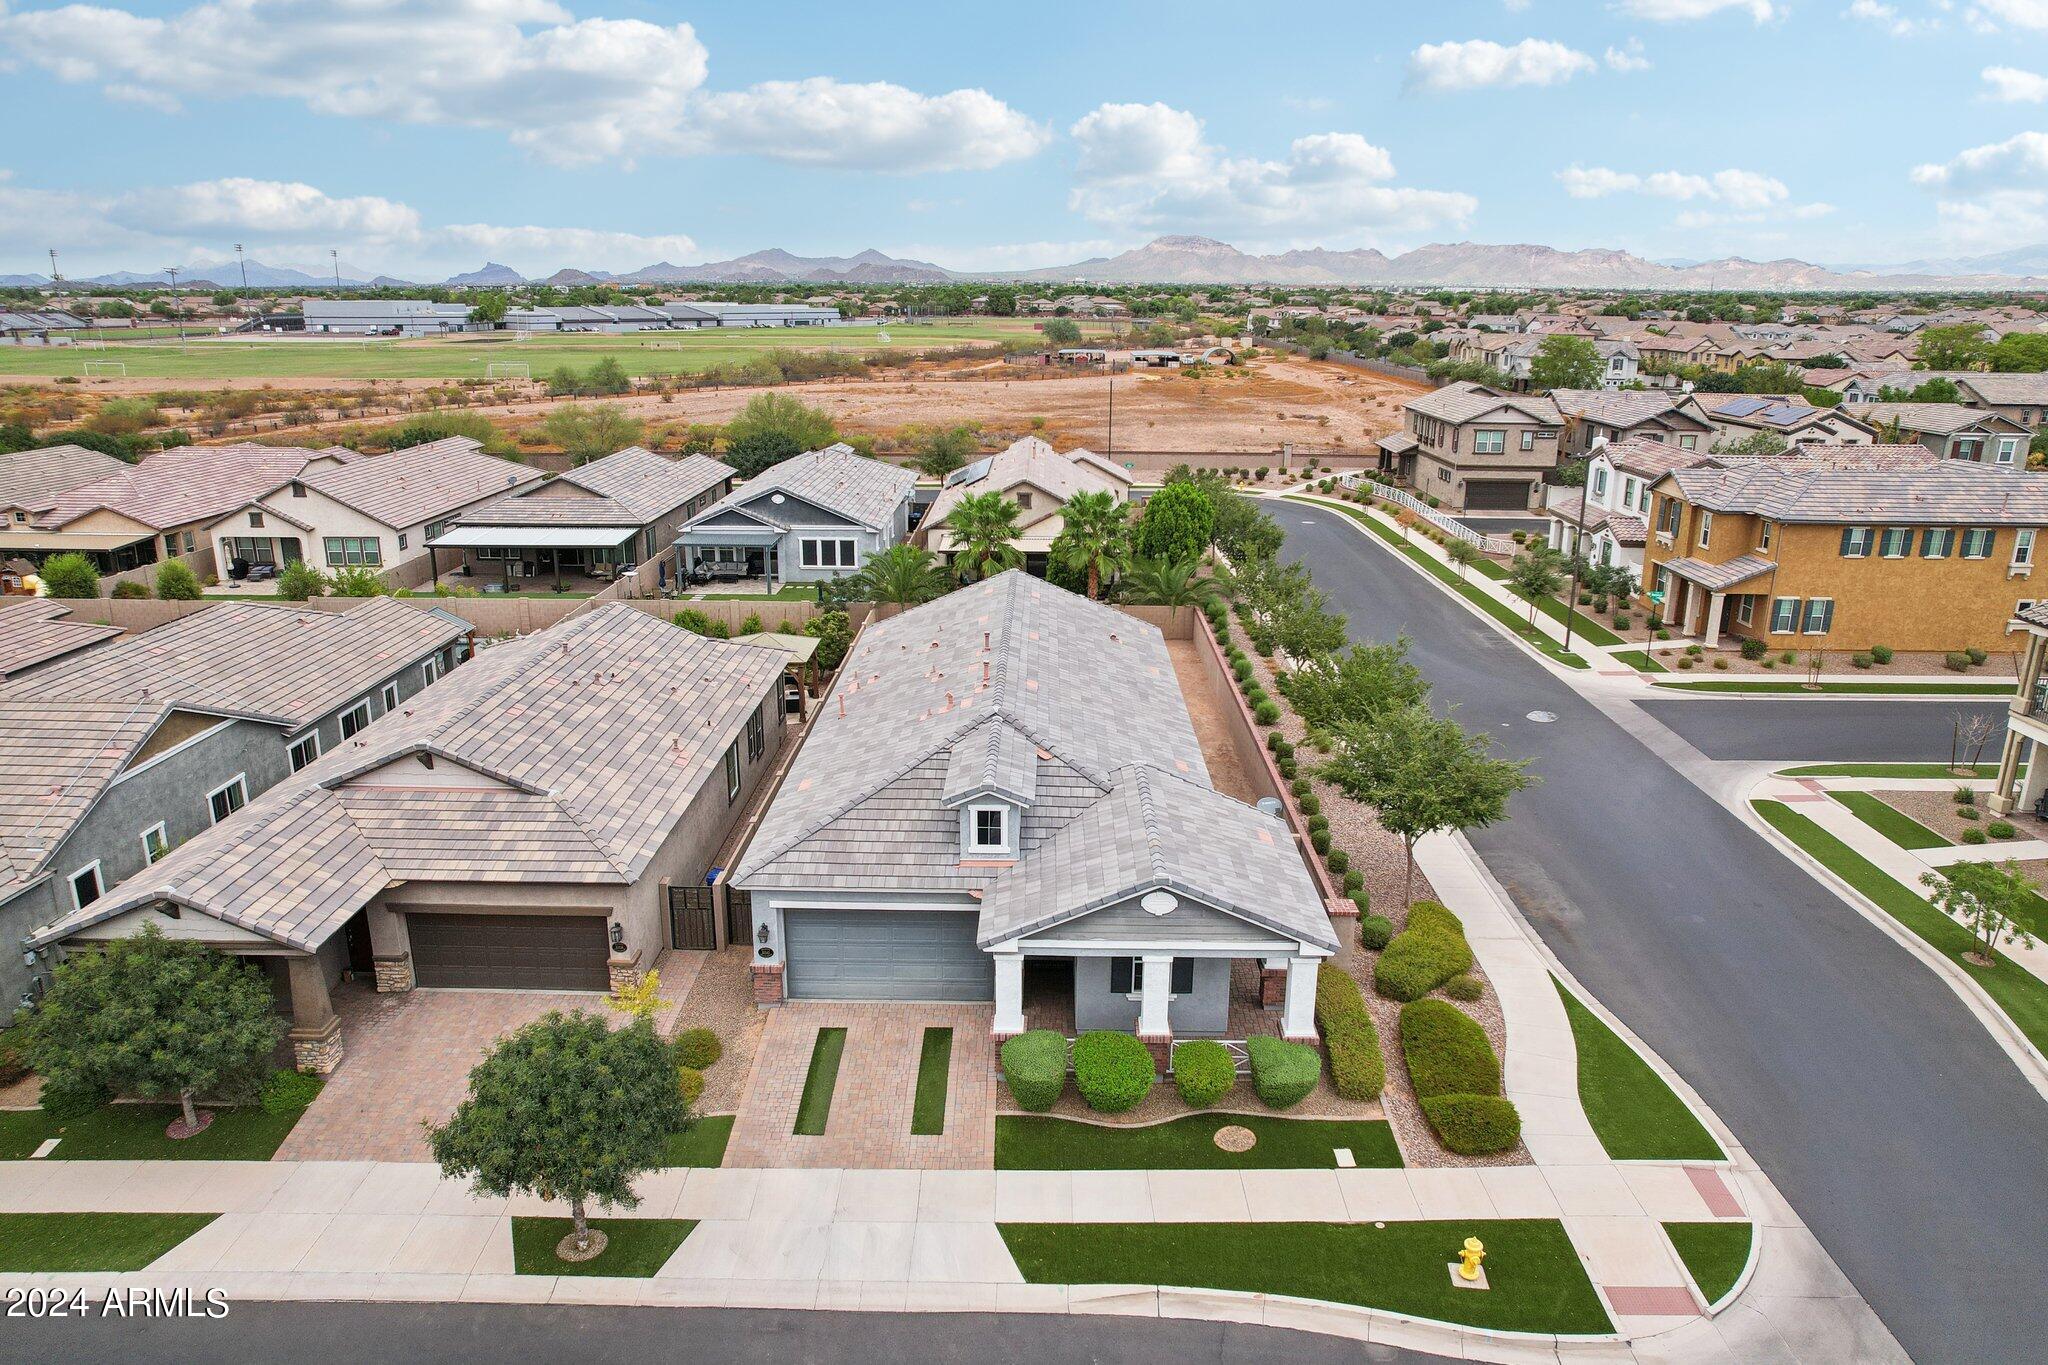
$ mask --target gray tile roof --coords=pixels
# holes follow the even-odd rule
[[[1702,465],[1670,474],[1686,502],[1712,510],[1762,515],[1779,521],[1835,524],[2048,525],[2048,475],[2008,471],[1971,462],[1935,460],[1886,468],[1815,467],[1806,461],[1772,459],[1720,467]]]
[[[1014,726],[999,718],[985,720],[955,740],[951,746],[940,802],[950,810],[982,796],[997,796],[1026,807],[1036,800],[1037,746]]]
[[[986,468],[976,477],[950,479],[942,488],[920,524],[936,528],[963,498],[993,490],[1006,492],[1026,483],[1061,501],[1083,492],[1109,492],[1121,499],[1130,484],[1129,474],[1119,471],[1114,475],[1102,471],[1100,458],[1083,449],[1062,455],[1041,438],[1026,437],[993,455],[978,460],[967,469]]]
[[[276,489],[325,458],[357,459],[356,452],[239,443],[221,446],[185,446],[155,453],[134,466],[124,465],[100,479],[71,488],[51,499],[48,508],[34,520],[38,529],[53,530],[103,508],[158,531],[195,523],[213,521]]]
[[[378,891],[404,880],[633,884],[704,785],[722,771],[723,756],[783,674],[781,651],[700,637],[623,604],[609,604],[523,639],[491,648],[368,729],[91,905],[37,932],[45,942],[138,907],[166,900],[300,949],[317,948]],[[419,762],[421,757],[467,769],[495,785],[449,791],[380,777],[380,770]]]
[[[768,497],[777,493],[797,498],[847,518],[851,523],[876,529],[888,527],[898,506],[911,496],[916,484],[916,474],[905,468],[861,456],[843,443],[801,454],[775,465],[746,482],[696,517],[691,524],[709,519],[729,509],[740,508],[753,517],[787,530]]]
[[[1929,402],[1876,402],[1857,406],[1857,415],[1874,425],[1887,425],[1896,421],[1902,430],[1946,435],[1974,428],[2019,432],[2022,428],[1997,414],[1980,408],[1971,408],[1955,403]]]
[[[1617,469],[1653,480],[1675,469],[1714,459],[1707,451],[1699,449],[1688,450],[1673,442],[1631,439],[1609,443],[1601,449]]]
[[[1513,394],[1468,381],[1459,381],[1409,401],[1407,409],[1454,424],[1469,422],[1503,407],[1511,408],[1522,414],[1527,421],[1540,425],[1562,425],[1562,417],[1556,404],[1547,398]]]
[[[644,526],[662,520],[678,507],[720,485],[735,473],[729,465],[697,453],[674,460],[634,445],[571,470],[544,484],[529,486],[463,513],[455,522],[462,526]]]
[[[478,441],[456,436],[308,472],[302,483],[390,527],[401,529],[442,519],[455,511],[519,487],[537,483],[543,476],[540,470],[487,454]]]
[[[1973,392],[1985,403],[1999,405],[2048,404],[2048,372],[2040,373],[1973,373],[1954,377],[1959,385]]]
[[[58,496],[80,486],[127,470],[126,462],[101,452],[69,444],[0,454],[0,507],[39,511],[51,504]]]
[[[53,602],[33,598],[0,599],[0,679],[8,678],[55,659],[123,635],[121,627],[66,619],[70,614],[69,609]]]
[[[1747,554],[1722,563],[1713,563],[1689,557],[1660,561],[1661,565],[1677,575],[1711,591],[1723,591],[1774,571],[1777,566],[1775,562],[1754,554]]]

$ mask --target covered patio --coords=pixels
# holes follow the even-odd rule
[[[781,586],[779,552],[783,531],[766,525],[757,527],[709,526],[683,531],[675,540],[677,580],[688,583],[702,565],[721,576],[730,575],[736,583],[752,579],[763,593],[771,593]]]
[[[1676,633],[1699,637],[1706,648],[1716,648],[1726,621],[1726,601],[1732,590],[1773,575],[1777,563],[1758,555],[1748,554],[1717,564],[1689,557],[1667,559],[1654,565],[1654,587],[1646,596]]]
[[[638,566],[633,557],[633,542],[641,529],[637,526],[457,526],[428,541],[432,586],[440,587],[443,572],[488,592],[494,582],[501,591],[517,591],[539,584],[564,584],[560,590],[601,590]]]

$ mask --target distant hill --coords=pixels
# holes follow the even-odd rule
[[[2048,276],[2048,243],[2040,243],[1993,254],[1951,258],[1919,260],[1899,265],[1852,266],[1836,268],[1847,270],[1866,270],[1883,274],[1981,274],[2027,276]]]
[[[444,283],[451,286],[502,286],[517,285],[525,282],[524,277],[512,268],[496,262],[487,262],[480,270],[450,276]]]
[[[599,284],[605,281],[598,275],[571,268],[565,268],[539,282],[545,285],[558,288],[564,288]]]
[[[49,277],[27,274],[0,274],[0,287],[9,287],[28,288],[39,287],[51,283]]]
[[[963,277],[925,261],[895,259],[871,248],[851,257],[800,257],[777,247],[729,260],[683,267],[664,261],[615,277],[619,283],[807,283],[922,284],[947,283]]]

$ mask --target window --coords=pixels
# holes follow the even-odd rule
[[[146,864],[153,864],[161,859],[169,850],[165,824],[160,822],[141,832],[141,838]]]
[[[1696,450],[1698,438],[1696,434],[1680,434],[1678,442],[1680,448],[1686,450]]]
[[[1014,496],[1018,507],[1023,510],[1030,510],[1033,505],[1033,496],[1030,491],[1020,490]]]
[[[1603,466],[1596,466],[1593,472],[1593,492],[1596,497],[1604,498],[1608,488],[1608,470]]]
[[[1840,552],[1842,557],[1858,558],[1869,556],[1875,535],[1872,527],[1844,527],[1841,533]]]
[[[1761,551],[1768,551],[1771,546],[1774,529],[1774,523],[1768,519],[1764,519],[1759,522],[1758,541],[1757,548]]]
[[[427,525],[424,530],[424,537],[426,541],[431,542],[439,537],[445,529],[445,522],[434,522]]]
[[[292,497],[297,498],[302,498],[306,496],[306,489],[304,484],[299,481],[293,481],[290,486],[290,492]]]
[[[1702,509],[1699,516],[1699,522],[1697,544],[1700,549],[1709,549],[1713,520],[1713,514],[1709,511]]]
[[[1806,634],[1827,634],[1831,628],[1834,603],[1831,599],[1816,599],[1806,600],[1801,630]]]
[[[292,772],[300,771],[319,758],[321,752],[318,732],[314,731],[290,745],[288,752]]]
[[[1795,598],[1778,598],[1773,600],[1769,628],[1771,634],[1790,634],[1794,629],[1798,619],[1799,600]]]
[[[383,712],[387,714],[396,709],[400,700],[398,685],[394,682],[390,682],[383,685],[380,691],[380,699]]]
[[[724,769],[728,799],[729,803],[737,797],[741,786],[741,763],[738,743],[736,742],[727,749],[724,759]]]
[[[856,568],[856,542],[852,539],[830,539],[804,538],[800,541],[800,562],[804,568]]]
[[[423,661],[421,666],[423,686],[431,685],[438,680],[440,668],[438,659],[431,657]]]
[[[1993,528],[1968,528],[1963,533],[1961,543],[1961,557],[1967,560],[1982,559],[1988,558],[1991,553],[1995,534]]]
[[[1911,547],[1911,528],[1897,527],[1888,527],[1881,532],[1879,544],[1880,558],[1894,559],[1906,557]]]
[[[1499,454],[1504,452],[1506,433],[1501,430],[1479,430],[1474,433],[1473,454]]]
[[[163,536],[166,554],[175,556],[178,552],[178,537],[176,533],[168,533]]]
[[[765,725],[763,713],[766,704],[764,703],[750,715],[747,727],[747,751],[749,761],[758,759],[765,750]]]
[[[183,532],[183,553],[188,554],[194,553],[195,545],[194,533],[190,531]]]
[[[2016,531],[2012,558],[2011,562],[2014,567],[2028,566],[2031,562],[2031,554],[2035,533],[2034,529],[2028,528]]]
[[[1957,437],[1952,447],[1951,458],[1973,462],[1981,462],[1983,453],[1983,438],[1975,436]]]
[[[1111,993],[1137,997],[1142,991],[1144,964],[1142,959],[1131,957],[1111,958]],[[1173,960],[1169,983],[1169,995],[1191,995],[1194,988],[1194,958],[1178,957]]]
[[[260,511],[252,511],[248,512],[248,525],[252,528],[264,528],[264,514]]]
[[[404,532],[400,532],[397,537],[397,548],[404,552],[408,547],[408,534]]]
[[[100,872],[101,864],[96,860],[73,872],[68,879],[75,909],[82,909],[103,894]]]
[[[1625,478],[1623,488],[1623,505],[1625,509],[1635,510],[1637,506],[1641,488],[1640,482],[1633,478]]]
[[[344,740],[351,738],[367,727],[371,720],[370,704],[365,701],[352,708],[341,716],[340,724],[341,734]]]
[[[1996,454],[1996,464],[2003,466],[2010,466],[2016,463],[2020,445],[2020,438],[2012,435],[1999,438]]]
[[[1008,848],[1008,813],[1003,807],[976,807],[972,809],[971,846],[976,851],[1000,851]]]
[[[1745,626],[1753,625],[1754,609],[1757,598],[1752,594],[1739,595],[1735,600],[1735,616],[1738,623]]]
[[[375,566],[381,565],[381,540],[376,537],[325,537],[324,552],[329,567]]]
[[[1535,432],[1530,429],[1524,429],[1520,434],[1520,450],[1529,451],[1534,449],[1536,436]]]
[[[234,779],[207,794],[211,821],[216,824],[226,819],[244,806],[247,801],[246,777],[238,774]]]
[[[1954,550],[1955,532],[1953,528],[1937,528],[1931,527],[1924,530],[1921,545],[1921,557],[1928,559],[1939,559],[1948,557]]]

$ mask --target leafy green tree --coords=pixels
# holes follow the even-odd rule
[[[831,414],[807,405],[789,394],[757,394],[725,425],[725,435],[730,448],[754,436],[771,432],[786,436],[794,445],[794,454],[823,449],[839,439]]]
[[[266,979],[249,964],[190,941],[168,939],[153,924],[134,937],[111,940],[102,950],[71,953],[57,966],[49,993],[29,1015],[27,1056],[50,1088],[66,1095],[98,1094],[178,1101],[187,1133],[199,1130],[194,1094],[240,1099],[255,1094],[285,1028]]]
[[[1541,341],[1531,362],[1530,385],[1534,390],[1587,389],[1599,387],[1605,367],[1595,343],[1588,337],[1553,333]]]
[[[2048,334],[2014,332],[2006,335],[1992,346],[1990,354],[1991,368],[1996,371],[2036,373],[2048,371]]]
[[[1560,557],[1546,547],[1533,547],[1517,555],[1510,565],[1507,581],[1514,590],[1528,601],[1530,626],[1534,628],[1538,600],[1554,594],[1562,584],[1564,578],[1560,565]]]
[[[567,396],[574,395],[587,391],[583,377],[572,367],[565,362],[549,373],[546,382],[549,394],[553,396]]]
[[[1147,501],[1133,535],[1133,549],[1144,557],[1173,561],[1198,560],[1208,551],[1214,537],[1217,515],[1215,502],[1210,494],[1193,481],[1170,481]]]
[[[1983,327],[1968,323],[1949,326],[1925,328],[1918,335],[1917,361],[1929,370],[1958,371],[1982,368],[1991,361],[1991,345],[1982,335]]]
[[[1017,292],[1013,286],[992,286],[985,292],[987,312],[993,316],[1013,316],[1016,310]]]
[[[50,443],[75,445],[133,463],[138,461],[139,453],[134,442],[126,436],[82,427],[46,434]]]
[[[174,559],[163,562],[156,576],[156,594],[159,599],[195,601],[202,597],[201,586],[195,573],[184,561]]]
[[[2035,941],[2024,920],[2039,903],[2034,886],[2014,860],[1998,864],[1967,862],[1952,864],[1942,871],[1925,873],[1920,881],[1932,891],[1932,903],[1967,926],[1976,941],[1975,955],[1986,965],[1990,964],[2001,941],[2022,948],[2032,947]]]
[[[1220,591],[1216,580],[1203,575],[1201,561],[1193,559],[1177,561],[1135,555],[1124,573],[1122,583],[1124,600],[1132,603],[1172,607],[1203,606]]]
[[[805,452],[801,443],[793,436],[784,431],[765,430],[749,433],[729,442],[725,458],[742,479],[751,478],[776,465]]]
[[[493,290],[482,295],[472,306],[473,320],[495,324],[502,323],[507,313],[510,302],[506,293],[500,290]]]
[[[68,552],[52,556],[43,563],[38,573],[46,596],[61,598],[91,598],[100,595],[100,579],[93,562],[82,553]]]
[[[847,584],[850,599],[887,604],[916,605],[944,595],[949,586],[937,558],[924,548],[905,543],[891,546],[871,556]]]
[[[1212,534],[1215,545],[1234,561],[1241,564],[1255,559],[1269,559],[1276,555],[1284,542],[1284,533],[1275,521],[1261,510],[1256,501],[1231,491],[1211,492],[1215,513]]]
[[[594,364],[586,379],[588,387],[596,392],[613,395],[624,393],[631,389],[631,381],[620,362],[613,356],[604,356]]]
[[[523,459],[519,448],[502,430],[480,413],[459,411],[440,411],[420,414],[412,417],[396,428],[373,434],[373,439],[381,439],[388,449],[393,451],[458,436],[477,440],[489,454],[517,461]]]
[[[1048,344],[1058,347],[1068,347],[1077,346],[1083,337],[1078,324],[1069,319],[1057,317],[1045,323],[1042,334]]]
[[[1444,546],[1446,555],[1458,569],[1460,578],[1465,578],[1469,568],[1480,562],[1484,557],[1481,551],[1470,542],[1452,537]]]
[[[446,1124],[427,1130],[434,1157],[447,1178],[471,1177],[478,1192],[501,1197],[520,1193],[568,1203],[577,1250],[586,1252],[592,1244],[586,1209],[591,1201],[628,1208],[638,1206],[633,1180],[662,1163],[670,1138],[693,1121],[679,1089],[675,1053],[643,1019],[613,1031],[602,1018],[579,1011],[565,1015],[554,1011],[506,1036],[469,1075],[469,1094]]]
[[[1789,448],[1786,439],[1777,433],[1769,431],[1757,431],[1733,441],[1725,439],[1713,444],[1712,454],[1731,454],[1756,457],[1766,457],[1781,454]]]
[[[0,453],[11,453],[38,448],[38,444],[34,432],[26,423],[16,421],[0,422]]]
[[[852,641],[853,631],[847,612],[834,610],[821,612],[805,623],[804,633],[821,641],[813,659],[821,670],[829,673],[839,667]]]
[[[944,520],[955,541],[953,568],[960,582],[975,581],[1017,566],[1023,558],[1014,545],[1020,531],[1018,523],[1019,505],[998,490],[961,498]]]
[[[1346,653],[1326,655],[1293,672],[1286,681],[1286,696],[1296,711],[1310,728],[1329,730],[1347,723],[1368,722],[1389,711],[1421,704],[1429,695],[1429,685],[1407,655],[1411,644],[1405,635],[1391,642],[1377,641],[1354,645]]]
[[[644,424],[616,404],[594,403],[562,405],[550,412],[540,425],[543,434],[570,456],[573,464],[580,465],[638,443],[644,430]]]
[[[375,570],[364,566],[350,566],[336,569],[332,575],[331,586],[335,596],[347,598],[365,598],[386,595],[389,591],[388,584]]]
[[[301,561],[294,560],[287,563],[277,577],[277,589],[279,597],[293,601],[305,601],[324,595],[328,585],[327,577],[317,569]]]
[[[1390,709],[1369,722],[1354,722],[1338,728],[1339,751],[1320,773],[1349,797],[1373,806],[1383,827],[1402,839],[1406,856],[1404,899],[1413,902],[1414,844],[1430,833],[1483,827],[1505,817],[1509,797],[1534,782],[1524,763],[1494,758],[1487,734],[1466,732],[1451,717],[1436,717],[1424,703]]]
[[[1130,561],[1132,541],[1127,507],[1108,491],[1078,492],[1062,505],[1062,529],[1049,548],[1052,556],[1061,560],[1070,570],[1085,577],[1087,597],[1099,600],[1104,577],[1114,578]]]
[[[931,432],[919,444],[918,469],[929,477],[940,478],[962,467],[980,451],[976,430],[972,425],[962,424],[947,429]]]

